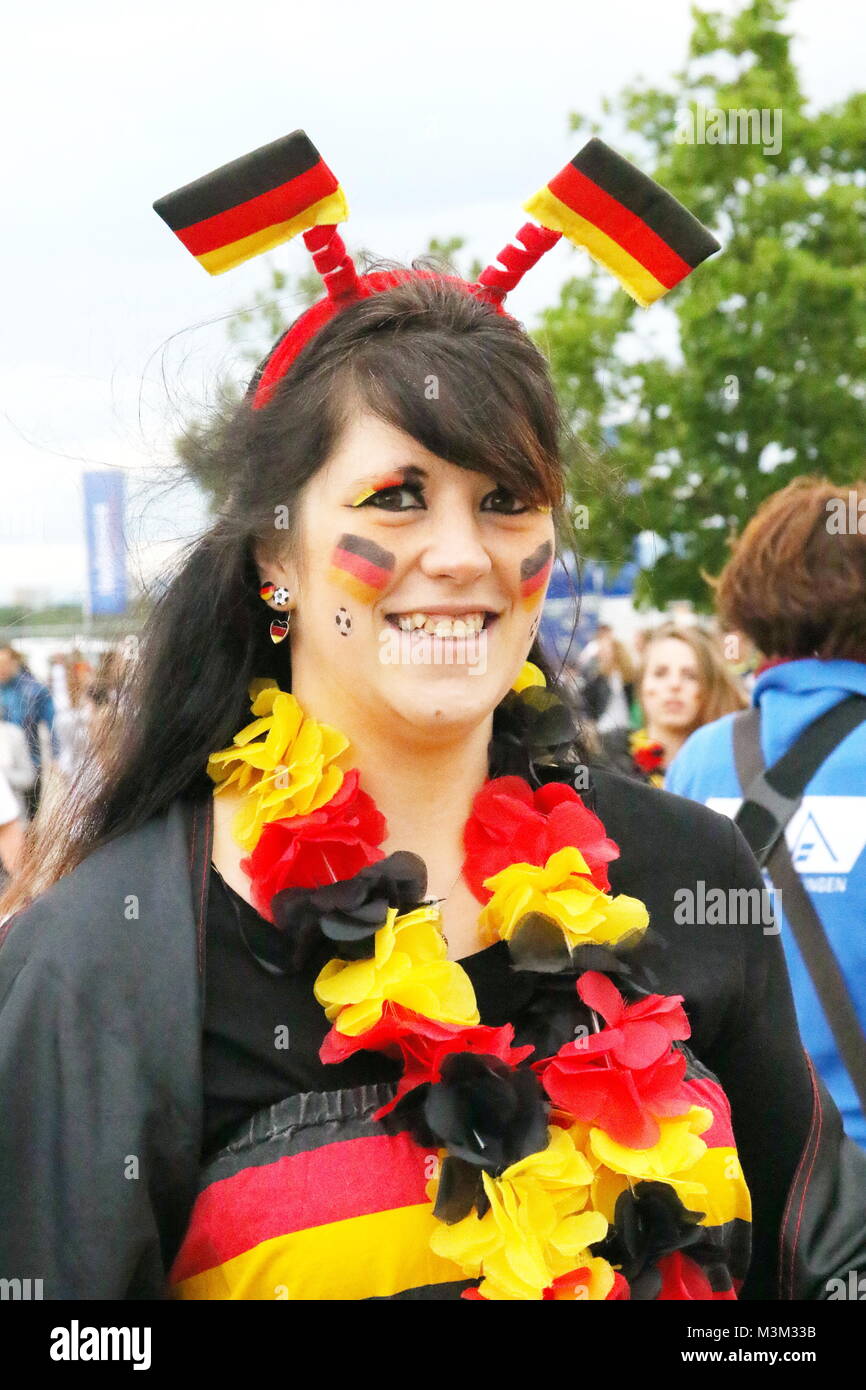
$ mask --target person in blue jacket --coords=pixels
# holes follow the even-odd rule
[[[866,695],[866,482],[846,489],[815,478],[799,478],[764,502],[743,533],[716,585],[719,614],[725,628],[747,635],[768,659],[759,667],[751,698],[760,711],[760,742],[766,767],[770,768],[817,718],[851,694]],[[785,833],[791,858],[819,915],[863,1028],[866,1032],[866,720],[842,740],[813,776]],[[784,901],[777,901],[777,912],[803,1041],[842,1114],[847,1133],[866,1148],[866,1120],[785,914]],[[694,732],[668,770],[665,788],[734,817],[743,798],[735,766],[731,714]]]
[[[42,749],[39,736],[39,724],[44,723],[47,727],[52,754],[56,757],[59,750],[56,732],[54,727],[55,711],[52,697],[48,689],[38,681],[25,666],[19,652],[7,643],[0,647],[0,716],[22,728],[26,737],[29,753],[37,773],[36,781],[25,793],[28,815],[35,816],[40,801],[42,777]]]

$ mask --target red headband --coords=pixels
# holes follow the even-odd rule
[[[721,247],[709,231],[666,191],[597,138],[590,140],[563,170],[523,206],[541,223],[527,222],[474,283],[428,271],[405,270],[371,273],[360,278],[335,225],[349,217],[344,191],[305,133],[299,130],[218,169],[158,200],[153,207],[207,271],[216,275],[301,233],[328,292],[324,298],[304,312],[277,342],[251,385],[253,409],[264,406],[298,354],[323,326],[348,305],[414,278],[435,278],[455,284],[505,314],[502,301],[540,257],[564,235],[612,273],[638,303],[647,308]]]

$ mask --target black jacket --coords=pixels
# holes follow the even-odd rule
[[[165,1297],[166,1272],[178,1248],[196,1195],[202,1132],[202,1013],[212,802],[177,803],[141,828],[104,845],[8,925],[0,958],[0,1278],[42,1278],[45,1298],[134,1299]],[[866,1270],[866,1154],[843,1135],[837,1111],[802,1050],[779,938],[760,925],[724,926],[676,925],[677,890],[763,888],[763,881],[745,842],[730,821],[696,804],[597,768],[590,799],[622,853],[610,870],[613,890],[642,898],[650,910],[653,939],[640,950],[654,990],[683,994],[693,1031],[689,1046],[718,1076],[730,1099],[737,1146],[754,1202],[753,1261],[741,1297],[763,1299],[826,1299],[828,1279]]]

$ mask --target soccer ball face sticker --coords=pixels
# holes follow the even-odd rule
[[[341,635],[349,635],[352,627],[352,619],[345,607],[341,607],[337,611],[335,618],[336,625]]]

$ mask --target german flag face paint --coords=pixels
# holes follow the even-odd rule
[[[339,539],[332,553],[328,577],[349,593],[366,604],[372,604],[391,578],[396,562],[395,555],[367,538],[345,532]]]
[[[348,207],[343,189],[306,134],[300,130],[254,151],[157,200],[153,207],[183,244],[211,275],[219,274],[315,226],[336,224],[348,218]]]
[[[663,296],[709,256],[720,249],[720,243],[674,197],[596,137],[542,189],[523,206],[550,231],[559,231],[617,277],[628,293],[644,308]]]
[[[553,546],[551,541],[546,541],[537,547],[535,551],[522,562],[520,568],[521,590],[521,602],[523,607],[528,609],[534,606],[543,592],[552,568],[553,558]]]

